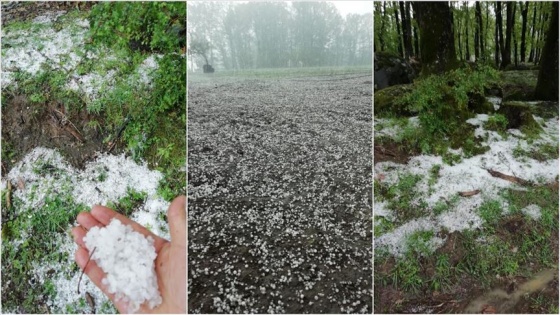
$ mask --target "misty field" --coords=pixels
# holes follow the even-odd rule
[[[372,313],[372,276],[371,101],[371,68],[334,69],[319,69],[246,72],[233,74],[189,75],[188,97],[188,218],[189,226],[188,279],[189,313]]]

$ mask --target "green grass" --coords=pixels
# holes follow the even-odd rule
[[[16,309],[21,306],[28,313],[43,313],[47,311],[45,302],[57,294],[53,281],[49,279],[42,283],[32,277],[34,270],[34,263],[47,264],[61,264],[64,268],[55,272],[69,273],[77,270],[77,266],[65,264],[69,259],[68,254],[59,250],[57,241],[61,238],[71,238],[68,227],[75,219],[78,213],[87,209],[84,205],[76,204],[69,194],[63,192],[53,197],[47,197],[42,207],[31,209],[21,209],[21,201],[13,197],[13,209],[20,209],[21,213],[9,221],[4,223],[2,227],[2,275],[10,275],[5,280],[9,279],[9,283],[3,281],[3,293],[2,302],[4,309]],[[24,291],[25,295],[21,296]]]
[[[393,210],[396,216],[396,222],[405,222],[411,220],[411,219],[420,217],[426,214],[426,208],[422,205],[418,206],[413,204],[413,202],[418,196],[415,187],[417,183],[421,180],[421,176],[406,173],[399,176],[399,180],[396,184],[392,185],[379,184],[377,189],[374,187],[375,192],[380,194],[378,200],[388,200],[388,208]]]
[[[434,231],[420,231],[409,236],[406,242],[406,250],[403,257],[394,257],[382,248],[376,249],[375,260],[375,287],[391,286],[411,294],[429,291],[444,291],[459,279],[472,279],[487,289],[497,285],[497,277],[509,277],[520,276],[529,277],[540,270],[557,266],[553,248],[558,231],[558,191],[550,186],[536,186],[524,191],[505,189],[499,193],[499,199],[486,200],[478,210],[484,222],[481,229],[462,231],[455,241],[453,251],[449,252],[436,251],[432,253],[428,242],[434,235]],[[534,203],[541,208],[541,218],[536,221],[522,214],[520,210]],[[540,305],[546,309],[557,307],[557,305]],[[508,201],[505,209],[501,200]],[[388,265],[392,268],[380,268]],[[436,173],[437,167],[431,173]],[[543,301],[533,301],[538,304]],[[451,256],[456,256],[454,261]]]
[[[371,73],[371,67],[363,66],[357,66],[355,67],[314,67],[292,68],[269,68],[255,69],[233,70],[217,70],[214,74],[189,73],[189,81],[196,82],[210,82],[218,78],[226,79],[231,78],[240,79],[238,78],[255,79],[276,79],[293,77],[294,78],[300,77],[321,76],[325,76],[325,80],[330,76],[351,74],[364,73]],[[366,81],[368,78],[364,78]]]

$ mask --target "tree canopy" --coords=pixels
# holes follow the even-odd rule
[[[216,67],[227,69],[268,68],[320,66],[370,65],[372,60],[372,14],[349,14],[343,18],[332,3],[324,2],[295,2],[291,3],[279,2],[237,3],[203,2],[188,3],[188,29],[190,41],[189,49],[196,51],[202,58],[191,58],[191,67],[201,67],[202,63],[207,61]],[[204,55],[199,52],[203,42],[207,42],[209,46]]]

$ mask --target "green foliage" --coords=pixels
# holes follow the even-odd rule
[[[415,88],[410,92],[397,99],[396,103],[407,107],[413,112],[418,112],[421,127],[419,147],[423,153],[434,153],[440,151],[442,147],[449,146],[449,141],[457,142],[457,139],[445,140],[451,138],[462,138],[469,135],[463,131],[468,130],[465,120],[472,115],[469,106],[469,96],[473,94],[484,94],[484,88],[490,86],[498,77],[498,73],[492,68],[482,65],[479,69],[473,70],[469,67],[462,68],[439,75],[432,75],[415,82]]]
[[[487,122],[485,124],[485,128],[491,130],[493,130],[499,132],[502,136],[506,135],[507,128],[508,122],[507,118],[504,115],[500,114],[496,114],[489,117]]]
[[[400,176],[399,177],[399,182],[388,187],[380,187],[382,196],[389,201],[388,207],[395,211],[397,221],[405,221],[422,216],[426,210],[421,206],[413,205],[412,201],[416,198],[418,194],[415,189],[416,184],[421,180],[421,175],[405,174]]]
[[[384,217],[380,216],[375,216],[374,235],[376,237],[378,237],[391,231],[395,228],[395,224],[390,220]]]
[[[434,232],[431,230],[423,230],[412,233],[406,240],[407,251],[409,254],[413,254],[418,257],[422,256],[426,257],[432,253],[432,248],[429,242],[432,238],[434,236]]]
[[[435,273],[430,282],[430,287],[436,291],[440,291],[452,283],[452,276],[453,274],[449,258],[446,254],[441,254],[437,256],[435,266]]]
[[[135,43],[150,50],[167,53],[178,53],[185,44],[185,37],[180,32],[186,28],[186,3],[182,2],[103,2],[94,6],[91,11],[90,20],[91,34],[94,42],[100,42],[110,46],[116,45],[122,47]]]
[[[482,219],[487,223],[487,224],[492,225],[496,223],[500,220],[502,213],[502,204],[498,201],[494,200],[490,200],[485,202],[480,206],[478,210]]]
[[[421,266],[419,260],[414,257],[407,257],[406,259],[402,259],[398,261],[396,265],[392,271],[392,279],[393,285],[397,288],[401,288],[406,291],[410,291],[415,292],[419,290],[423,284],[423,280],[421,276]]]
[[[135,210],[144,202],[147,196],[145,192],[138,192],[133,189],[129,187],[127,190],[127,195],[119,200],[115,203],[109,202],[108,207],[113,209],[118,212],[128,217],[130,217]]]
[[[47,279],[41,284],[34,276],[34,262],[50,262],[66,264],[69,258],[67,253],[62,253],[57,246],[59,237],[71,237],[68,232],[69,226],[75,219],[78,213],[87,209],[84,205],[76,204],[72,198],[65,191],[55,195],[48,195],[42,207],[31,209],[22,209],[18,216],[13,217],[2,225],[3,241],[1,250],[2,260],[2,274],[10,274],[10,283],[3,283],[3,307],[14,309],[21,307],[28,313],[45,313],[44,303],[37,303],[44,300],[45,296],[53,297],[56,293],[56,288],[51,280]],[[13,197],[13,208],[22,208],[21,201]],[[25,299],[21,298],[21,292],[25,292]]]

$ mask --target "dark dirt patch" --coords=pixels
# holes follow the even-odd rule
[[[28,21],[38,16],[57,11],[67,11],[75,9],[84,10],[88,10],[99,1],[80,1],[76,2],[68,1],[49,1],[23,2],[13,1],[11,2],[3,2],[2,5],[1,16],[2,26],[15,21]]]
[[[395,142],[391,141],[384,141],[380,144],[375,144],[374,149],[374,165],[380,162],[391,161],[397,163],[404,164],[408,163],[408,159],[420,153],[410,153],[404,146],[400,145]]]
[[[237,80],[206,82],[189,81],[189,280],[189,313],[346,313],[372,313],[372,291],[371,248],[372,244],[371,191],[371,85],[363,84],[364,77],[296,80],[291,79]]]
[[[86,161],[93,159],[97,152],[106,151],[107,147],[103,144],[103,140],[109,131],[100,128],[94,129],[86,126],[94,117],[85,110],[69,113],[59,104],[32,104],[25,95],[16,95],[11,97],[5,97],[2,106],[2,138],[3,152],[6,156],[2,157],[3,171],[9,172],[13,165],[34,148],[40,146],[57,149],[74,167],[83,168]],[[119,148],[115,148],[112,152],[118,152]],[[103,126],[99,118],[95,118]]]

